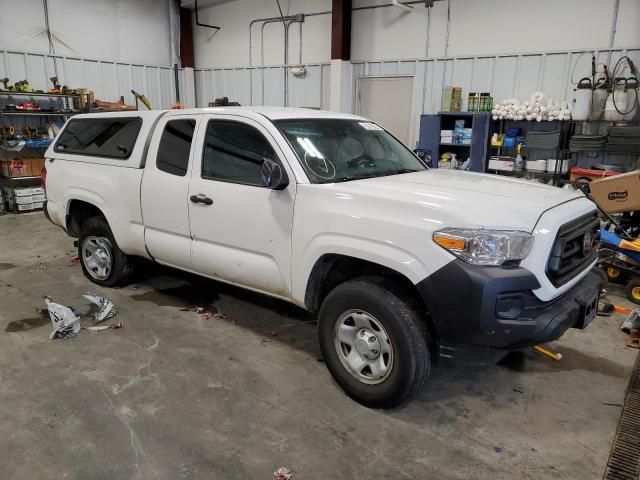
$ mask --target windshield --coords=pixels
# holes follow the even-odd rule
[[[338,119],[287,119],[274,122],[290,143],[300,160],[312,183],[328,183],[414,172],[426,170],[428,168],[402,144],[380,126],[366,121]]]

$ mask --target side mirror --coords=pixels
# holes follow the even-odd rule
[[[282,190],[288,186],[288,181],[280,165],[272,160],[264,158],[261,167],[261,177],[262,185],[273,190]]]

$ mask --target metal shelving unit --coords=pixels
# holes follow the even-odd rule
[[[570,138],[575,130],[575,124],[569,121],[538,122],[533,120],[498,120],[493,122],[495,127],[491,133],[505,134],[507,122],[510,125],[521,126],[525,137],[527,132],[536,131],[545,131],[549,126],[553,126],[555,130],[560,130],[560,136],[558,144],[552,148],[540,148],[522,147],[522,152],[528,160],[537,159],[530,156],[538,157],[540,152],[553,152],[556,161],[554,171],[550,172],[543,172],[535,170],[529,171],[525,170],[516,172],[503,171],[499,170],[491,170],[492,173],[528,178],[542,178],[546,180],[551,180],[554,185],[559,186],[562,182],[562,176],[566,174],[562,172],[565,163],[571,160],[570,154],[568,150],[568,143]],[[517,152],[517,146],[511,147],[497,146],[489,146],[489,151],[496,151],[495,155],[502,155],[506,152],[511,156]],[[529,126],[533,128],[522,128]]]
[[[17,151],[7,147],[9,118],[13,119],[12,123],[17,120],[25,127],[33,127],[36,121],[42,127],[42,121],[48,118],[57,118],[62,119],[66,122],[70,117],[81,112],[72,110],[72,103],[74,99],[79,99],[82,95],[72,94],[40,93],[28,92],[0,91],[0,159],[6,161],[24,157],[25,159],[42,158],[48,145],[33,146],[27,144]],[[41,185],[40,175],[12,176],[4,176],[0,174],[0,186],[13,188],[17,186],[24,187],[33,187]],[[30,102],[32,98],[50,99],[50,103],[55,104],[57,109],[52,111],[13,110],[7,110],[7,106],[14,103],[23,102]],[[9,103],[9,98],[18,100]],[[7,203],[6,198],[3,199]]]
[[[463,161],[469,159],[469,167],[470,171],[484,172],[486,165],[488,138],[491,119],[490,113],[484,112],[441,112],[437,114],[421,114],[418,148],[431,156],[431,165],[437,168],[440,155],[442,151],[450,151],[456,154],[459,160]],[[441,130],[454,130],[455,120],[463,120],[466,128],[472,128],[470,143],[441,143]]]

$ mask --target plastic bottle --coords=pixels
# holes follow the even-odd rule
[[[470,92],[468,96],[468,106],[467,111],[470,112],[477,112],[476,93],[474,92]]]
[[[523,171],[523,167],[524,163],[521,153],[522,144],[518,144],[517,147],[517,155],[514,164],[514,171],[518,171],[519,172]]]

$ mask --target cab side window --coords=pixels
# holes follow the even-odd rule
[[[189,160],[191,147],[196,121],[192,119],[181,119],[167,122],[161,137],[156,160],[156,165],[159,170],[178,176],[185,176],[188,170]]]
[[[249,125],[238,122],[222,120],[210,120],[207,126],[202,163],[202,178],[256,186],[262,186],[260,170],[262,162],[265,158],[277,161],[274,150],[264,136],[255,128]]]

